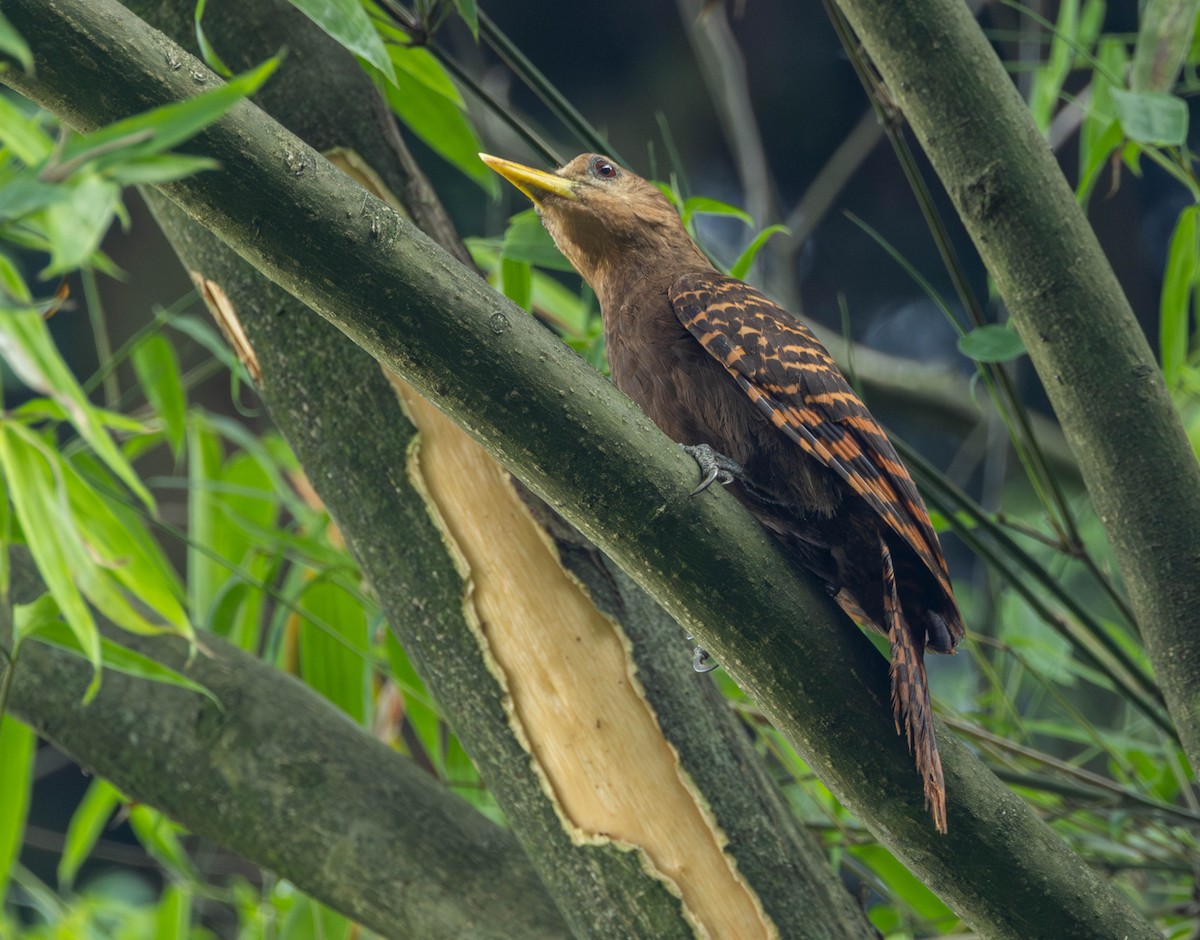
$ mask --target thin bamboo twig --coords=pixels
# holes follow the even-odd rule
[[[621,163],[625,162],[615,150],[605,136],[594,127],[496,25],[484,12],[479,11],[480,35],[507,65],[580,140],[590,150],[604,153]]]
[[[1146,715],[1173,738],[1176,733],[1172,724],[1157,705],[1162,702],[1161,692],[1150,678],[1108,634],[1094,617],[1007,534],[975,501],[931,467],[921,455],[893,436],[893,442],[922,485],[927,499],[942,511],[960,538],[989,564],[993,565],[1046,622],[1063,635],[1089,662],[1123,689]],[[1093,651],[1086,648],[1080,641],[1031,589],[1025,579],[1021,577],[1001,559],[1005,556],[1011,558],[1044,589],[1057,600],[1084,626],[1086,633],[1108,653],[1128,676],[1125,680],[1098,659]],[[965,511],[977,526],[988,534],[1000,550],[994,551],[955,518],[954,509]]]

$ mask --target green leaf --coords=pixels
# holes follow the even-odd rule
[[[17,159],[27,165],[33,165],[44,159],[53,150],[53,139],[41,128],[37,115],[27,115],[16,103],[15,99],[5,96],[0,96],[0,143],[7,147]]]
[[[191,637],[191,628],[180,601],[182,590],[159,547],[129,515],[120,516],[62,455],[19,424],[5,425],[4,467],[21,527],[47,584],[85,648],[95,652],[94,625],[86,606],[77,598],[80,593],[115,624],[127,630],[147,634],[167,632]],[[65,565],[64,571],[51,574],[42,566],[57,562]],[[32,527],[38,521],[55,523],[49,531],[37,531]]]
[[[11,410],[11,416],[21,418],[23,423],[34,423],[41,421],[63,422],[69,420],[69,415],[59,402],[49,398],[36,397]],[[132,435],[147,436],[153,433],[153,428],[126,415],[99,407],[93,407],[94,414],[103,427]]]
[[[478,11],[475,0],[454,0],[454,4],[459,14],[470,30],[474,38],[478,41],[479,29]]]
[[[423,89],[443,97],[460,109],[465,108],[465,103],[453,81],[441,63],[426,49],[412,45],[407,46],[397,45],[389,48],[389,55],[402,78],[409,79],[420,85],[420,89],[414,88],[411,83],[407,87],[414,93],[418,93]]]
[[[230,580],[245,581],[256,587],[270,571],[278,528],[279,498],[273,479],[257,459],[241,452],[224,462],[221,442],[210,416],[194,412],[189,417],[188,452],[189,463],[188,598],[193,617],[243,649],[256,647],[263,597],[261,590],[252,591],[231,611],[226,599]],[[216,619],[219,604],[222,618]]]
[[[29,727],[10,715],[0,715],[0,794],[4,795],[0,802],[0,897],[6,896],[10,875],[18,857],[23,840],[28,808],[34,780],[33,775],[36,737]]]
[[[328,908],[309,897],[297,894],[285,915],[279,919],[278,933],[273,936],[272,940],[313,940],[318,937],[322,940],[351,940],[359,934],[357,929],[352,930],[352,925],[346,917]]]
[[[153,507],[153,500],[148,490],[106,430],[103,419],[91,403],[56,348],[45,321],[37,311],[0,312],[0,352],[20,378],[33,389],[50,397],[63,408],[81,437],[90,445],[97,455],[147,507]]]
[[[1130,87],[1138,91],[1166,91],[1174,84],[1187,59],[1196,26],[1198,8],[1195,0],[1150,0],[1139,5],[1139,25],[1130,74]]]
[[[88,563],[74,569],[75,579],[90,602],[111,621],[124,629],[141,634],[173,633],[190,638],[193,630],[182,605],[183,589],[157,542],[152,539],[132,513],[122,512],[81,475],[75,462],[63,461],[53,469],[66,497],[76,532],[82,540]],[[88,455],[80,455],[79,462],[86,465]]]
[[[1114,87],[1114,77],[1125,76],[1128,59],[1127,47],[1124,41],[1106,36],[1097,45],[1096,66],[1092,73],[1092,93],[1080,131],[1079,180],[1076,199],[1086,204],[1097,177],[1123,139],[1123,133],[1116,117],[1111,93]]]
[[[102,636],[100,641],[102,667],[136,678],[184,689],[204,696],[220,707],[220,702],[210,690],[174,669],[153,659],[146,655]],[[42,624],[29,638],[68,653],[82,657],[84,653],[76,637],[63,622],[59,620]]]
[[[132,349],[131,358],[135,372],[148,400],[163,422],[165,434],[174,455],[178,457],[182,450],[186,433],[186,398],[177,358],[173,347],[160,333],[152,333],[145,338]]]
[[[149,184],[155,185],[180,179],[202,171],[218,168],[219,163],[215,160],[205,157],[171,153],[132,158],[110,169],[106,175],[121,186]]]
[[[217,507],[219,499],[215,482],[219,474],[223,455],[220,439],[202,415],[193,413],[188,423],[188,539],[186,584],[188,593],[188,605],[192,618],[198,623],[204,623],[222,585],[229,575],[227,568],[218,562],[221,556],[216,545],[222,527]]]
[[[501,247],[502,258],[525,262],[536,267],[567,272],[575,272],[570,262],[563,256],[542,224],[535,210],[529,209],[511,216]]]
[[[56,871],[61,889],[68,889],[73,885],[76,875],[88,857],[122,799],[120,792],[110,782],[97,777],[92,782],[71,818],[66,834],[62,854]]]
[[[1122,143],[1124,136],[1120,123],[1115,120],[1109,120],[1100,135],[1092,139],[1091,143],[1085,148],[1081,146],[1081,167],[1080,180],[1076,190],[1076,199],[1084,204],[1089,197],[1097,179],[1112,155]]]
[[[1018,358],[1026,352],[1022,339],[1013,329],[1001,325],[989,324],[973,330],[958,339],[958,347],[960,352],[972,359],[982,362],[1003,362]]]
[[[1040,130],[1044,133],[1049,125],[1066,79],[1070,72],[1079,26],[1079,0],[1065,0],[1060,4],[1058,19],[1055,25],[1049,53],[1045,64],[1034,72],[1029,105],[1032,114]]]
[[[170,317],[166,322],[170,328],[184,334],[202,347],[228,370],[248,382],[249,378],[245,368],[227,343],[213,327],[211,322],[192,316],[183,315]]]
[[[681,212],[681,219],[686,228],[696,214],[705,214],[732,216],[752,227],[755,223],[749,214],[736,206],[708,197],[697,196],[686,199],[683,204]]]
[[[186,830],[160,812],[144,804],[134,804],[129,811],[129,823],[142,846],[169,871],[186,881],[199,882],[200,878],[178,836]]]
[[[1161,92],[1132,92],[1113,88],[1111,92],[1114,108],[1126,136],[1132,140],[1140,143],[1162,146],[1182,146],[1186,141],[1188,129],[1188,111],[1186,103],[1176,96]]]
[[[7,491],[7,482],[0,473],[0,603],[8,602],[11,576],[11,556],[10,551],[14,541],[13,534],[13,524],[11,506]],[[0,710],[4,706],[0,702]]]
[[[61,623],[62,614],[58,604],[49,593],[44,593],[30,603],[13,605],[13,650],[18,652],[24,640],[52,624]]]
[[[752,266],[757,255],[769,238],[778,233],[790,234],[789,230],[783,225],[775,224],[764,229],[758,234],[741,254],[731,267],[728,273],[732,276],[740,279],[745,277]]]
[[[51,247],[51,261],[39,274],[44,279],[74,270],[85,265],[99,247],[100,243],[111,224],[120,202],[121,190],[118,184],[96,173],[84,171],[73,175],[61,188],[67,197],[55,201],[40,213],[40,218]]]
[[[506,256],[501,259],[500,273],[501,277],[501,290],[508,298],[527,311],[531,309],[532,295],[532,272],[529,263],[515,260]]]
[[[1169,388],[1176,385],[1187,363],[1190,337],[1190,323],[1194,291],[1200,277],[1200,227],[1197,220],[1200,215],[1200,206],[1189,206],[1181,212],[1170,241],[1160,304],[1160,356],[1164,378]]]
[[[554,324],[569,339],[590,339],[594,308],[583,300],[577,292],[566,287],[553,277],[533,266],[532,270],[531,306],[540,317]],[[493,239],[467,239],[466,243],[475,264],[488,274],[494,283],[498,281],[502,255]],[[559,260],[565,264],[565,258],[558,254]]]
[[[847,849],[848,853],[856,858],[878,877],[881,883],[886,884],[893,893],[920,916],[929,921],[951,921],[955,919],[954,913],[928,888],[904,867],[887,849],[880,845],[857,845]]]
[[[95,169],[116,165],[132,158],[160,154],[189,139],[220,117],[243,98],[255,93],[278,67],[279,58],[271,58],[255,68],[195,97],[165,105],[114,123],[94,133],[74,138],[68,143],[56,165],[89,164]]]
[[[387,85],[384,89],[390,108],[412,131],[441,156],[492,195],[499,191],[498,177],[477,158],[482,145],[462,110],[461,101],[456,92],[451,96],[433,76],[440,75],[449,83],[440,65],[425,50],[393,48],[392,58],[397,70],[397,85]]]
[[[368,723],[371,672],[366,618],[362,604],[340,585],[323,578],[311,582],[297,598],[296,607],[300,615],[299,630],[300,674],[303,680],[362,726]]]
[[[364,59],[394,83],[396,79],[387,50],[375,29],[360,0],[291,0],[294,6],[305,14],[324,31],[350,52]]]
[[[98,689],[101,654],[99,633],[90,610],[72,576],[72,572],[91,563],[82,546],[82,541],[58,491],[47,457],[48,448],[36,441],[28,431],[10,422],[0,425],[0,465],[3,469],[16,516],[21,526],[26,542],[46,586],[61,610],[81,649],[93,668],[94,678],[87,692],[90,698]]]
[[[34,173],[30,172],[13,179],[0,190],[0,222],[12,221],[71,198],[67,187],[38,181]]]
[[[1140,159],[1144,149],[1142,145],[1134,141],[1128,140],[1121,149],[1121,158],[1125,166],[1137,177],[1141,177]]]
[[[163,890],[155,917],[155,929],[153,935],[158,940],[186,940],[197,935],[191,928],[193,896],[190,886],[173,880]]]
[[[202,25],[202,20],[206,7],[207,0],[196,0],[194,12],[194,25],[197,43],[204,61],[213,71],[225,78],[230,78],[233,72],[222,59],[210,43]]]
[[[0,52],[16,59],[27,73],[33,70],[33,60],[30,48],[21,36],[13,27],[8,19],[0,11]]]
[[[0,312],[9,308],[9,303],[14,300],[19,307],[28,308],[32,303],[32,295],[19,269],[13,260],[7,253],[0,251]]]

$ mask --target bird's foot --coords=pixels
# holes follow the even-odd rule
[[[681,448],[693,458],[699,466],[702,476],[701,481],[691,494],[696,495],[708,489],[714,481],[726,486],[743,477],[745,471],[743,467],[731,458],[719,453],[707,444],[691,445],[680,444]]]
[[[693,663],[693,667],[694,671],[701,674],[711,672],[720,666],[703,647],[697,646],[694,648]]]

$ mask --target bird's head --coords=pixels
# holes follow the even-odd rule
[[[581,154],[552,174],[481,153],[482,160],[532,200],[545,226],[561,251],[603,299],[606,285],[621,272],[642,271],[659,266],[678,272],[682,268],[708,267],[708,262],[684,230],[678,215],[662,192],[654,185],[600,154]]]

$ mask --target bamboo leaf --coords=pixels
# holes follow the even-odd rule
[[[433,77],[441,72],[441,66],[423,50],[392,47],[391,58],[396,67],[397,83],[386,85],[384,89],[390,108],[412,131],[441,156],[492,195],[497,194],[499,185],[496,176],[477,158],[482,145],[463,112],[461,99],[446,76],[444,85]],[[453,94],[447,94],[446,85]]]
[[[38,214],[51,249],[50,263],[40,272],[42,279],[65,273],[84,266],[97,250],[115,215],[120,201],[121,189],[118,184],[95,173],[85,171],[73,175],[69,181],[59,185],[66,198],[57,199]]]
[[[91,563],[82,547],[82,540],[67,510],[43,447],[28,431],[9,422],[0,425],[0,458],[16,517],[20,524],[29,550],[46,585],[76,638],[80,649],[93,668],[94,677],[87,693],[90,698],[98,688],[101,654],[99,633],[89,608],[71,573]]]
[[[202,26],[202,20],[206,7],[207,0],[196,0],[193,17],[196,38],[203,60],[213,71],[225,78],[230,78],[233,72],[222,59],[212,46]]]
[[[454,0],[455,7],[470,30],[474,38],[478,41],[479,31],[479,21],[477,5],[475,0]]]
[[[401,77],[409,79],[421,86],[421,90],[431,92],[442,97],[460,109],[465,108],[465,103],[455,84],[440,62],[427,50],[415,45],[394,45],[389,48],[389,54],[392,62],[399,71]],[[411,89],[415,94],[418,89]]]
[[[294,6],[302,12],[347,50],[367,61],[381,72],[394,84],[396,78],[386,48],[375,29],[360,0],[291,0]]]
[[[1080,0],[1066,0],[1059,6],[1059,13],[1046,63],[1035,72],[1030,97],[1029,108],[1040,130],[1044,133],[1049,125],[1066,79],[1070,72],[1079,25]]]
[[[1126,136],[1130,139],[1139,143],[1161,146],[1183,146],[1187,137],[1189,117],[1186,103],[1176,96],[1162,92],[1134,92],[1113,88],[1111,92],[1114,108]]]
[[[15,301],[21,307],[29,307],[32,303],[32,296],[20,271],[11,257],[7,253],[0,251],[0,311],[8,309],[10,301]]]
[[[62,854],[56,871],[60,885],[68,890],[74,883],[76,875],[88,857],[122,799],[121,794],[112,784],[102,778],[96,778],[92,782],[72,816],[67,829]]]
[[[159,546],[129,513],[119,514],[106,498],[82,476],[75,464],[64,460],[53,469],[67,500],[69,512],[89,562],[74,571],[77,582],[90,602],[107,618],[124,629],[141,634],[172,633],[191,638],[192,629],[182,603],[183,590]]]
[[[273,73],[279,64],[279,58],[271,58],[255,68],[193,98],[161,106],[112,124],[96,132],[72,139],[64,149],[57,165],[68,166],[76,163],[98,169],[122,163],[131,158],[160,154],[189,139],[220,117],[241,99],[255,93]]]
[[[31,51],[27,44],[17,31],[13,27],[10,22],[0,11],[0,51],[16,60],[26,72],[33,71],[33,60]]]
[[[229,574],[219,562],[220,553],[215,549],[220,530],[215,481],[218,477],[223,456],[220,440],[202,415],[193,412],[188,423],[188,528],[187,573],[188,608],[196,623],[204,623],[221,586]]]
[[[506,229],[501,249],[503,258],[525,262],[540,268],[574,273],[574,268],[561,253],[542,224],[534,209],[529,209],[512,216]]]
[[[24,640],[40,631],[53,623],[61,623],[62,614],[58,604],[49,593],[44,593],[32,602],[23,604],[14,604],[12,608],[13,614],[13,651],[19,650]]]
[[[1114,86],[1113,76],[1124,76],[1128,62],[1127,47],[1123,41],[1105,37],[1098,43],[1096,57],[1097,65],[1092,74],[1092,95],[1080,130],[1079,181],[1076,198],[1086,203],[1097,177],[1123,139],[1123,131],[1116,117],[1112,97]]]
[[[36,737],[29,727],[10,715],[4,715],[0,728],[0,794],[4,795],[0,802],[0,897],[6,895],[10,876],[18,857],[23,840],[29,803],[34,780],[33,773]]]
[[[168,153],[131,158],[112,168],[107,174],[113,181],[122,186],[137,185],[155,185],[180,179],[205,170],[214,169],[219,166],[218,162],[210,158],[182,154]]]
[[[154,936],[163,940],[178,938],[184,940],[195,935],[191,929],[193,896],[190,886],[173,880],[164,888],[155,916],[155,929]]]
[[[1200,4],[1195,0],[1149,0],[1140,6],[1139,27],[1130,76],[1130,86],[1137,91],[1166,91],[1173,85],[1187,59],[1195,30]]]
[[[0,95],[0,143],[7,147],[16,158],[26,165],[32,165],[44,159],[53,149],[53,140],[40,126],[37,115],[28,115],[17,105],[15,99]]]
[[[29,172],[13,179],[0,188],[0,222],[8,222],[28,215],[69,199],[71,194],[66,187],[39,181],[34,173]],[[8,232],[5,236],[12,240],[12,233]]]
[[[742,209],[733,205],[710,197],[696,196],[688,198],[684,201],[681,212],[681,219],[686,228],[696,215],[701,214],[731,216],[740,220],[748,226],[753,226],[754,222],[750,215]]]
[[[261,590],[248,593],[243,602],[235,604],[227,596],[232,582],[248,580],[252,587],[269,573],[279,536],[277,523],[279,504],[274,480],[257,457],[241,452],[224,462],[221,442],[210,417],[193,412],[189,422],[189,531],[188,576],[189,607],[197,621],[208,624],[214,631],[243,648],[256,646],[263,599]]]
[[[131,356],[132,364],[147,398],[163,423],[165,435],[176,458],[181,453],[186,433],[186,394],[183,387],[178,361],[173,347],[161,334],[155,333],[149,335],[134,347]]]
[[[966,356],[980,362],[1003,362],[1018,358],[1026,353],[1022,338],[1012,329],[1002,325],[989,324],[976,328],[958,339],[958,349]]]
[[[738,278],[744,278],[752,266],[757,255],[773,235],[779,233],[787,234],[788,230],[785,226],[777,224],[763,229],[751,242],[734,263],[728,273],[732,276]]]
[[[169,871],[186,881],[195,882],[201,881],[179,837],[185,831],[183,827],[173,822],[160,812],[144,804],[134,804],[129,811],[129,823],[142,846]]]
[[[148,490],[114,442],[104,426],[104,421],[88,400],[84,392],[57,350],[43,317],[35,310],[0,313],[0,352],[20,378],[33,389],[50,397],[62,407],[81,436],[102,460],[147,507],[153,508],[153,500]]]
[[[508,298],[527,311],[531,310],[532,292],[532,273],[530,265],[526,262],[516,260],[506,256],[501,259],[500,273],[501,277],[501,290]]]
[[[1173,387],[1178,381],[1188,359],[1192,298],[1200,272],[1200,230],[1197,223],[1200,206],[1189,206],[1181,212],[1170,241],[1160,304],[1160,356],[1164,377],[1169,387]]]
[[[178,671],[139,652],[102,636],[100,642],[102,667],[139,679],[169,685],[202,695],[220,707],[220,702],[212,692],[204,686],[188,678]],[[83,658],[84,654],[75,636],[61,620],[43,623],[30,639]]]
[[[362,726],[368,724],[371,671],[366,618],[362,604],[338,584],[323,578],[310,583],[297,598],[297,613],[311,615],[312,620],[299,619],[300,674],[304,681]],[[337,634],[330,634],[315,623],[327,624]]]

